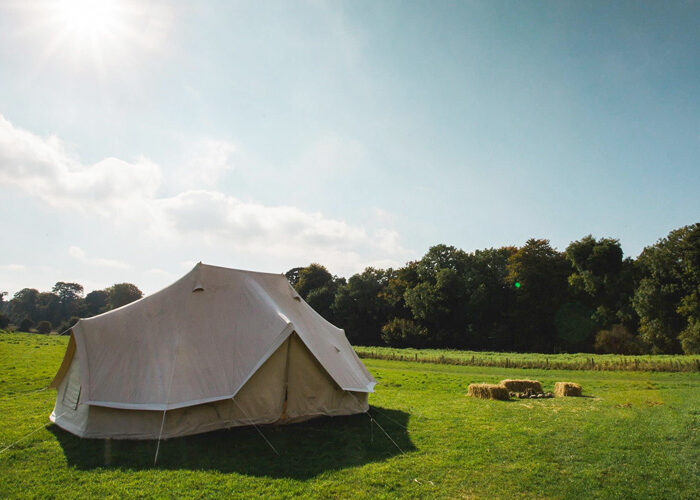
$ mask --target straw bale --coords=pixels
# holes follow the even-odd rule
[[[491,384],[470,384],[468,387],[468,396],[486,399],[505,400],[509,400],[509,393],[507,389],[501,385]]]
[[[520,379],[507,379],[501,381],[500,384],[505,387],[510,391],[517,392],[524,392],[529,389],[535,393],[543,393],[542,387],[539,381],[534,380]]]
[[[582,396],[582,389],[580,385],[572,382],[556,382],[554,388],[554,392],[555,396],[559,397],[570,396]]]

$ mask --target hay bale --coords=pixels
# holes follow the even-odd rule
[[[500,386],[501,385],[505,387],[510,391],[519,392],[524,392],[529,389],[535,393],[539,393],[543,392],[542,387],[539,381],[522,379],[523,380],[511,379],[507,379],[500,382]]]
[[[468,387],[468,396],[485,399],[504,400],[509,400],[509,393],[507,389],[501,385],[491,384],[470,384]]]
[[[580,385],[575,383],[569,382],[556,382],[554,388],[554,394],[556,397],[573,396],[582,396],[582,389]]]

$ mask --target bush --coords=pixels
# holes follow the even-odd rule
[[[596,335],[594,347],[597,352],[611,354],[640,354],[644,352],[644,347],[640,340],[634,336],[622,325],[616,323],[611,329],[599,331]]]
[[[38,323],[37,328],[37,333],[42,334],[48,334],[52,331],[52,326],[50,322],[46,320],[43,320]]]
[[[400,318],[394,318],[382,327],[381,332],[381,338],[387,345],[395,347],[423,347],[428,337],[428,333],[427,329],[418,325],[411,320]]]
[[[685,354],[700,354],[700,321],[693,320],[691,319],[686,329],[681,332],[679,338],[683,350]]]
[[[7,328],[10,322],[10,321],[9,317],[3,314],[0,314],[0,330],[3,330]]]
[[[20,322],[18,329],[20,330],[18,331],[29,332],[32,327],[34,323],[30,318],[26,317]]]
[[[57,329],[57,331],[59,334],[63,333],[71,328],[78,322],[80,318],[76,316],[72,316],[71,318],[62,322]]]

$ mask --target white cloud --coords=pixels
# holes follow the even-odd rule
[[[197,144],[203,156],[190,162],[200,170],[192,173],[209,185],[210,189],[190,189],[171,196],[159,196],[164,174],[158,165],[143,157],[131,162],[109,157],[92,165],[84,165],[67,151],[63,143],[56,137],[43,138],[18,128],[0,115],[0,185],[14,186],[52,206],[100,217],[112,224],[129,228],[139,239],[152,238],[175,245],[195,243],[230,249],[250,255],[267,256],[274,262],[297,262],[302,264],[317,260],[344,274],[358,271],[372,263],[401,264],[411,254],[400,245],[398,233],[389,227],[380,227],[372,230],[315,212],[308,212],[292,206],[270,206],[243,200],[211,188],[222,173],[230,169],[230,157],[237,149],[228,142],[207,141]],[[109,259],[88,257],[81,248],[74,246],[68,250],[72,257],[89,265],[125,269],[126,263]],[[332,163],[338,143],[331,140],[331,146],[318,149],[324,153],[315,161]]]
[[[83,165],[69,153],[63,143],[57,138],[52,136],[45,139],[13,126],[10,122],[0,115],[0,184],[15,186],[55,207],[75,209],[81,211],[96,211],[102,215],[110,215],[133,204],[137,204],[154,197],[162,176],[158,166],[143,157],[132,163],[114,158],[106,158],[90,166]]]
[[[188,145],[184,154],[185,158],[182,165],[177,168],[176,179],[177,186],[192,188],[207,188],[214,187],[225,173],[233,169],[232,156],[239,151],[233,143],[224,140],[202,139]]]
[[[25,265],[19,264],[9,264],[5,265],[0,265],[0,269],[6,271],[22,271],[26,269]]]
[[[68,250],[68,254],[75,259],[85,264],[97,267],[105,267],[117,269],[130,269],[129,265],[123,262],[117,260],[102,258],[89,258],[82,248],[75,246],[70,246]]]

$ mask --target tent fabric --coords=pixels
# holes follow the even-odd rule
[[[169,414],[162,430],[165,438],[238,425],[293,422],[319,415],[341,415],[366,411],[368,394],[376,383],[352,349],[343,331],[330,324],[301,299],[283,275],[244,271],[200,264],[169,287],[123,307],[89,319],[81,319],[73,328],[64,360],[51,385],[58,389],[52,420],[69,431],[84,437],[127,437],[144,439],[158,437],[164,410]]]

